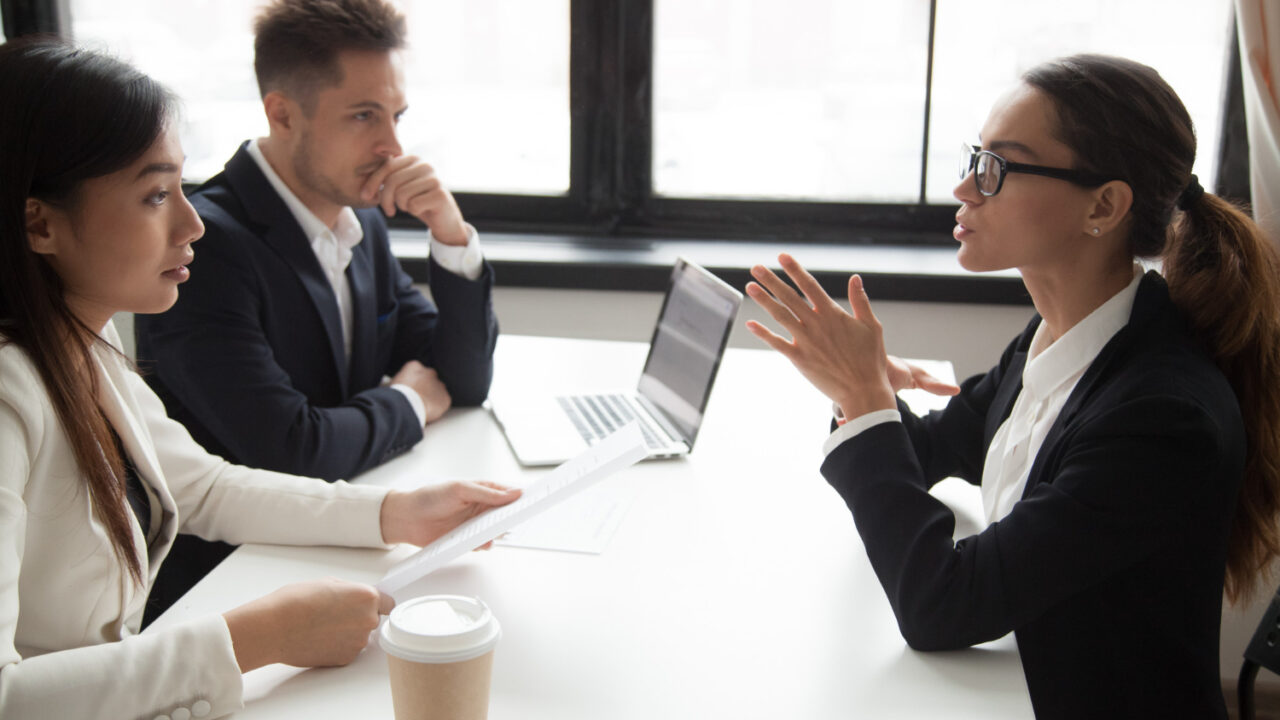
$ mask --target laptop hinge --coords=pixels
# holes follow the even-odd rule
[[[672,440],[678,443],[683,443],[687,449],[691,449],[689,441],[667,418],[666,414],[643,394],[637,393],[634,397],[648,412],[653,419]]]

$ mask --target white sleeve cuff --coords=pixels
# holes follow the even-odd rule
[[[410,404],[421,426],[425,426],[426,422],[426,409],[421,397],[417,392],[407,385],[399,383],[392,383],[389,387],[402,393],[406,398]]]
[[[479,246],[478,233],[472,225],[465,223],[468,235],[467,244],[462,246],[448,245],[437,240],[428,232],[430,255],[441,267],[450,272],[472,281],[479,279],[483,271],[483,258]]]
[[[886,409],[871,412],[850,420],[836,428],[823,443],[823,451],[824,457],[829,454],[842,443],[868,429],[877,425],[889,422],[901,422],[901,415],[898,409]]]

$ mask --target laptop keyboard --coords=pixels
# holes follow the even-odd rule
[[[617,394],[579,395],[557,397],[557,401],[582,436],[590,445],[610,435],[613,431],[633,420],[637,421],[648,447],[652,449],[662,448],[670,444],[666,433],[652,425],[650,419],[634,413],[625,395]]]

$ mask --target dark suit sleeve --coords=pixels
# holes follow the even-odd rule
[[[973,376],[961,384],[961,392],[950,400],[944,409],[931,412],[922,417],[914,415],[903,401],[898,400],[898,406],[911,448],[921,469],[919,480],[925,489],[948,477],[959,477],[975,485],[980,484],[985,457],[984,429],[987,416],[1014,354],[1023,338],[1019,338],[1009,345],[999,363],[986,374]]]
[[[216,211],[204,212],[207,234],[197,246],[190,280],[182,286],[177,304],[163,315],[138,319],[139,353],[163,396],[181,406],[181,412],[170,411],[176,418],[192,424],[193,435],[207,445],[221,445],[234,460],[245,465],[330,479],[352,476],[406,450],[422,438],[422,428],[407,399],[396,390],[378,386],[351,396],[348,400],[330,407],[315,406],[294,385],[274,354],[264,326],[264,318],[285,319],[272,332],[287,335],[289,318],[311,309],[274,307],[271,280],[260,275],[256,262],[263,262],[246,230]],[[326,354],[306,361],[333,364]],[[290,339],[285,335],[274,340],[288,347]]]
[[[1131,567],[1185,533],[1191,507],[1219,508],[1217,480],[1240,470],[1218,465],[1231,462],[1234,441],[1204,409],[1180,397],[1146,396],[1115,402],[1073,433],[1049,481],[1038,483],[1006,518],[977,535],[953,543],[954,514],[924,489],[924,472],[905,426],[897,423],[880,424],[841,444],[824,460],[822,473],[848,505],[873,567],[889,599],[904,637],[914,649],[931,650],[960,648],[1001,637],[1077,593]]]
[[[487,397],[493,374],[493,356],[499,327],[492,306],[493,269],[486,261],[481,278],[472,281],[445,270],[432,259],[428,264],[428,283],[435,306],[413,286],[411,279],[392,257],[390,261],[395,282],[398,329],[393,348],[391,365],[385,372],[392,376],[407,361],[415,359],[436,370],[448,390],[454,405],[462,406],[480,405]]]

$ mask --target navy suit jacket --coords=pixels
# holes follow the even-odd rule
[[[428,283],[435,303],[415,289],[391,252],[386,224],[378,208],[355,211],[364,232],[347,270],[353,305],[351,366],[344,362],[339,314],[334,292],[299,225],[243,145],[221,172],[195,191],[190,199],[206,225],[206,235],[195,245],[190,277],[173,309],[157,316],[139,316],[135,322],[139,364],[171,416],[187,426],[196,440],[214,453],[240,464],[328,479],[353,476],[410,448],[422,437],[422,427],[404,395],[380,384],[413,358],[436,369],[456,405],[476,405],[486,398],[492,375],[492,357],[498,330],[491,303],[492,270],[486,263],[482,278],[472,282],[429,263]]]
[[[954,514],[926,490],[947,475],[979,483],[989,443],[1020,391],[1023,364],[1039,317],[1008,347],[997,368],[967,381],[945,409],[920,419],[904,409],[903,422],[878,425],[839,445],[824,461],[822,473],[846,501],[908,644],[920,650],[959,649],[1015,632],[1034,710],[1039,718],[1226,718],[1219,676],[1219,628],[1228,532],[1243,471],[1245,438],[1237,400],[1225,378],[1189,336],[1161,277],[1151,272],[1141,282],[1128,325],[1111,339],[1077,384],[1035,458],[1022,499],[1006,517],[979,534],[953,543]]]

